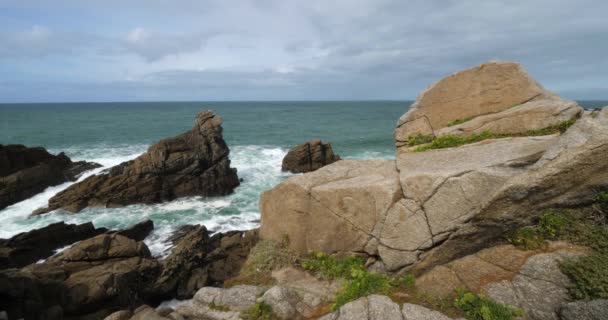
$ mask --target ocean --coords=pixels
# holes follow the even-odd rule
[[[154,255],[164,255],[169,245],[164,241],[175,229],[186,224],[202,224],[214,232],[256,228],[259,223],[258,201],[260,193],[276,185],[292,174],[281,172],[281,160],[291,147],[314,138],[320,138],[331,143],[335,152],[345,159],[393,159],[394,153],[392,133],[397,120],[408,108],[412,101],[313,101],[307,102],[178,102],[100,103],[24,104],[0,104],[0,143],[44,147],[53,153],[65,152],[74,161],[84,160],[100,163],[103,167],[84,174],[80,179],[138,156],[152,144],[164,138],[174,136],[191,129],[198,111],[211,109],[223,118],[224,137],[229,147],[232,167],[236,167],[243,182],[232,195],[211,198],[189,197],[154,205],[133,205],[122,208],[88,208],[76,214],[59,211],[35,217],[29,216],[32,211],[47,204],[48,199],[71,184],[67,183],[49,188],[37,195],[0,211],[0,238],[10,237],[18,233],[45,226],[53,222],[82,223],[91,221],[95,226],[113,229],[124,228],[147,219],[153,219],[156,228],[145,241]],[[597,108],[608,105],[608,101],[578,101],[585,108]]]

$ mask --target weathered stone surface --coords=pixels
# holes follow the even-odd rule
[[[289,171],[295,173],[305,173],[314,171],[322,167],[340,160],[340,157],[334,153],[330,143],[323,143],[320,139],[315,139],[299,145],[291,149],[283,159],[282,164],[282,171]]]
[[[131,318],[132,314],[132,312],[128,310],[123,310],[112,313],[103,320],[128,320]]]
[[[50,256],[57,250],[78,241],[86,239],[107,231],[107,229],[103,228],[96,229],[91,222],[79,225],[67,224],[63,222],[57,222],[49,225],[45,227],[18,234],[9,239],[0,239],[0,269],[11,268],[19,268]]]
[[[262,297],[262,300],[271,307],[273,312],[279,319],[288,320],[293,319],[293,320],[301,318],[297,310],[297,306],[300,301],[300,298],[294,290],[287,288],[275,286],[266,291]]]
[[[498,112],[535,100],[554,98],[553,94],[545,90],[533,79],[526,72],[520,64],[509,62],[489,62],[476,67],[455,73],[439,81],[424,91],[410,108],[408,112],[399,119],[395,133],[396,146],[401,146],[407,143],[409,137],[417,134],[434,135],[437,130],[448,126],[451,122]]]
[[[82,161],[78,162],[73,162],[63,152],[58,155],[53,155],[47,152],[44,148],[40,147],[29,148],[22,145],[0,145],[0,210],[10,205],[29,198],[50,186],[54,186],[69,181],[75,181],[79,175],[86,171],[99,167],[99,164]]]
[[[418,278],[415,285],[421,292],[437,296],[448,296],[458,288],[465,288],[474,292],[482,292],[498,302],[515,306],[524,309],[526,313],[525,319],[544,320],[551,320],[558,319],[558,312],[561,305],[569,299],[567,289],[570,284],[569,280],[561,271],[558,263],[566,258],[575,257],[588,252],[585,248],[573,246],[563,242],[553,242],[543,251],[522,251],[510,245],[501,245],[486,249],[443,265],[435,267]]]
[[[257,298],[265,292],[261,287],[246,285],[238,285],[227,289],[214,287],[205,287],[200,289],[194,296],[193,300],[207,306],[211,304],[218,306],[230,308],[232,310],[241,311],[246,309],[256,303]]]
[[[417,305],[408,303],[404,303],[402,309],[404,320],[452,320],[449,317],[437,311],[426,308],[422,306]]]
[[[564,122],[577,119],[583,113],[583,109],[576,102],[557,98],[539,100],[528,102],[501,112],[489,114],[477,117],[458,125],[451,126],[436,130],[435,134],[438,136],[449,134],[460,136],[466,136],[485,131],[489,131],[496,134],[508,134],[521,133],[532,130],[537,130],[550,127]]]
[[[343,160],[308,174],[289,178],[275,188],[263,193],[260,202],[262,215],[260,233],[263,238],[281,241],[287,234],[292,249],[302,254],[310,250],[329,252],[354,251],[363,251],[370,239],[379,236],[381,230],[377,226],[383,222],[389,209],[401,196],[401,192],[395,167],[393,161],[377,160],[359,161]]]
[[[133,312],[133,316],[129,319],[132,320],[170,320],[169,318],[165,317],[162,316],[157,313],[155,309],[147,305],[143,305],[139,307]]]
[[[320,320],[403,320],[404,318],[401,310],[398,304],[394,302],[388,297],[379,295],[370,295],[370,296],[362,298],[346,304],[337,311],[333,313],[320,318]],[[421,307],[417,308],[411,307],[406,307],[407,303],[404,307],[404,314],[407,310],[409,316],[413,315],[408,311],[414,310],[421,315],[435,315],[432,311]],[[407,317],[404,319],[429,320],[439,320],[450,319],[446,317],[444,318],[437,317],[433,318],[417,318]],[[426,309],[424,311],[418,308]]]
[[[116,166],[101,174],[93,176],[71,186],[50,199],[48,207],[34,212],[38,214],[61,208],[73,212],[77,212],[88,206],[114,207],[138,203],[156,203],[186,196],[216,196],[229,194],[240,184],[235,169],[230,168],[229,151],[222,137],[221,118],[208,111],[197,114],[194,129],[175,137],[164,139],[149,148],[147,152],[135,159]]]
[[[224,281],[237,275],[245,261],[250,250],[258,242],[258,235],[257,230],[245,231],[232,231],[225,233],[218,233],[211,237],[204,226],[197,225],[195,226],[186,226],[180,229],[172,239],[174,245],[170,255],[161,262],[163,270],[157,281],[157,285],[161,292],[167,292],[169,296],[184,299],[190,298],[201,288],[207,285],[222,285]]]
[[[586,301],[580,301],[572,302],[565,304],[561,307],[560,314],[561,320],[600,320],[605,319],[608,315],[608,300],[604,299],[596,299],[598,300]]]

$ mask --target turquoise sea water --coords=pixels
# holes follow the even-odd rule
[[[224,137],[231,150],[232,166],[237,168],[239,177],[245,180],[233,195],[204,199],[198,197],[184,198],[158,205],[136,205],[115,209],[89,208],[76,215],[59,211],[37,217],[29,217],[30,212],[45,205],[51,196],[70,185],[69,183],[49,188],[42,193],[0,211],[0,239],[57,221],[80,223],[92,221],[97,227],[122,228],[147,219],[154,219],[156,230],[146,240],[154,254],[162,254],[166,248],[163,241],[171,231],[183,224],[203,224],[215,231],[255,228],[259,218],[258,199],[260,193],[278,184],[290,174],[280,172],[282,158],[290,147],[313,138],[320,138],[331,143],[336,152],[346,159],[394,158],[392,133],[397,120],[407,109],[412,101],[349,101],[345,102],[169,102],[147,103],[76,103],[54,104],[0,104],[0,144],[24,144],[28,146],[42,146],[54,153],[63,151],[74,160],[84,160],[98,162],[106,168],[134,158],[145,151],[148,146],[163,138],[179,134],[192,128],[195,114],[201,110],[212,109],[224,119]],[[592,108],[608,105],[608,101],[580,101],[581,105]],[[102,168],[86,174],[94,174]]]

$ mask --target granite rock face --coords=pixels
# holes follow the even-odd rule
[[[340,160],[340,157],[334,153],[330,143],[323,143],[320,139],[315,139],[299,145],[290,150],[284,158],[282,162],[282,171],[289,171],[293,173],[302,173],[311,172],[330,164]]]
[[[139,203],[155,203],[172,200],[179,197],[190,196],[217,196],[229,194],[240,184],[235,169],[230,167],[229,150],[222,136],[221,118],[210,111],[205,111],[197,114],[194,129],[175,137],[164,139],[150,147],[147,152],[135,159],[116,166],[101,174],[92,176],[71,186],[50,199],[48,207],[34,213],[39,214],[61,208],[71,212],[77,212],[89,206],[113,207]]]
[[[422,92],[406,114],[399,119],[395,135],[398,147],[403,142],[407,143],[409,137],[416,134],[433,135],[435,130],[446,127],[455,120],[462,120],[486,114],[499,112],[511,107],[530,101],[548,94],[538,83],[531,78],[521,66],[515,63],[501,62],[490,62],[473,68],[457,72],[440,80]]]
[[[416,107],[405,116],[425,113],[424,119],[438,117],[432,128],[440,128],[457,117],[479,116],[452,129],[475,133],[477,124],[489,124],[507,133],[512,129],[520,133],[569,121],[570,125],[564,133],[491,139],[456,147],[415,152],[406,148],[396,148],[396,160],[344,160],[310,173],[289,178],[274,188],[263,193],[260,201],[261,221],[260,234],[262,238],[280,241],[287,235],[291,249],[301,253],[311,250],[333,253],[354,253],[368,255],[374,270],[393,272],[412,270],[419,275],[433,267],[473,253],[501,242],[506,231],[528,224],[547,208],[581,206],[592,203],[596,190],[605,187],[608,181],[608,109],[583,112],[575,103],[562,100],[546,92],[524,73],[520,65],[509,63],[491,63],[451,76],[423,93]],[[435,113],[435,109],[449,108],[454,115],[446,119],[443,113]],[[528,118],[521,115],[537,112],[543,116]],[[502,126],[502,119],[509,119],[509,125]],[[403,129],[411,123],[405,121]]]
[[[75,181],[84,172],[101,166],[99,164],[82,161],[74,162],[62,152],[58,155],[53,155],[49,153],[43,148],[39,147],[29,148],[22,145],[0,145],[0,210],[10,205],[29,198],[50,186],[58,185],[68,181]]]

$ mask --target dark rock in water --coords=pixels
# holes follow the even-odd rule
[[[89,177],[83,181],[73,185],[51,198],[48,207],[34,213],[38,214],[61,208],[73,212],[77,212],[88,206],[116,207],[139,203],[156,203],[186,196],[217,196],[229,194],[240,184],[235,169],[230,167],[229,150],[222,137],[221,118],[210,111],[205,111],[198,114],[193,129],[178,136],[162,140],[149,148],[147,152],[132,161],[125,162],[108,170],[106,173]]]
[[[136,224],[126,229],[121,230],[116,232],[115,233],[126,237],[136,241],[142,241],[152,232],[154,228],[154,224],[152,220],[146,220],[146,221]]]
[[[62,222],[58,222],[45,227],[27,232],[21,233],[9,239],[0,239],[0,269],[13,268],[19,268],[51,256],[56,250],[69,245],[75,242],[89,238],[107,231],[107,229],[103,228],[96,229],[91,222],[79,225],[69,224]]]
[[[320,139],[315,139],[297,146],[290,150],[284,158],[282,162],[282,171],[289,171],[295,173],[304,173],[314,171],[324,166],[340,160],[340,157],[334,153],[330,143],[323,143]]]
[[[79,175],[86,171],[99,167],[99,164],[82,161],[77,162],[73,162],[63,152],[58,155],[53,155],[49,153],[43,148],[39,147],[29,148],[22,145],[0,145],[0,210],[10,205],[26,199],[42,191],[49,186],[54,186],[69,181],[76,181]]]
[[[61,319],[65,318],[90,319],[102,319],[114,312],[128,308],[132,310],[143,304],[157,305],[160,301],[176,298],[191,298],[199,288],[212,284],[221,285],[225,279],[237,275],[251,248],[258,242],[257,230],[222,233],[210,236],[205,226],[185,226],[175,233],[171,240],[175,247],[166,259],[153,258],[145,244],[117,233],[106,233],[78,242],[71,247],[39,264],[32,264],[20,270],[10,269],[0,271],[0,310],[8,311],[8,319]],[[139,229],[149,225],[149,221],[127,230]],[[132,233],[140,239],[144,233]]]

